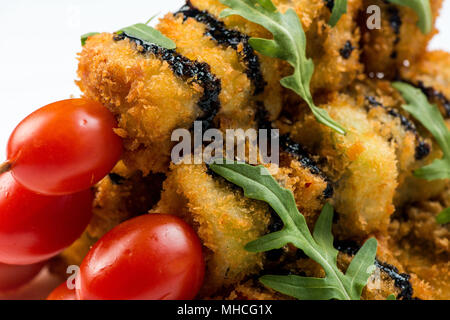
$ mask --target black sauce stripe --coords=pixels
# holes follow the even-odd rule
[[[400,33],[402,24],[402,22],[398,8],[395,6],[389,6],[387,10],[389,14],[389,21],[390,25],[394,32],[396,36],[394,42],[393,41],[394,48],[397,46],[401,39],[400,37]],[[393,59],[397,59],[398,54],[395,48],[392,52],[390,57]]]
[[[151,53],[160,59],[167,62],[175,75],[181,78],[185,81],[193,81],[200,85],[204,90],[203,95],[198,102],[198,106],[205,113],[196,121],[202,121],[204,131],[211,127],[212,122],[220,108],[220,102],[219,97],[221,90],[221,81],[212,73],[208,64],[191,60],[179,54],[174,50],[165,49],[156,45],[131,36],[124,32],[115,36],[114,40],[118,41],[128,39],[138,45],[142,53]]]
[[[242,44],[243,51],[238,51],[246,67],[246,74],[253,84],[255,88],[254,93],[256,95],[263,92],[266,85],[264,78],[261,71],[259,58],[249,43],[249,36],[241,33],[239,31],[227,29],[224,23],[218,20],[206,11],[200,11],[192,5],[190,1],[187,1],[186,5],[181,8],[176,14],[180,13],[184,15],[185,19],[192,18],[206,26],[206,31],[205,35],[217,42],[218,44],[233,48],[234,50],[238,50],[240,44]]]
[[[430,145],[423,140],[420,136],[414,123],[403,115],[397,110],[393,108],[388,108],[378,101],[372,96],[367,96],[366,99],[368,103],[367,108],[370,109],[375,107],[379,107],[385,110],[387,114],[395,118],[399,119],[402,126],[405,130],[411,132],[416,136],[417,144],[415,152],[415,156],[416,160],[420,160],[424,158],[430,154],[431,149]]]
[[[290,154],[296,158],[300,162],[302,166],[308,169],[312,174],[321,176],[327,183],[327,186],[323,194],[324,198],[327,199],[332,197],[334,193],[334,189],[331,182],[325,174],[320,170],[315,161],[311,159],[311,157],[307,151],[299,144],[293,141],[292,140],[289,135],[283,135],[279,137],[279,141],[280,149]],[[255,119],[257,123],[259,129],[264,129],[268,130],[273,129],[272,123],[268,119],[267,111],[262,104],[259,104],[256,112]]]
[[[401,291],[396,298],[402,298],[405,300],[413,300],[413,289],[412,285],[410,281],[410,275],[405,273],[400,273],[396,267],[386,263],[380,262],[377,257],[375,261],[375,266],[390,277],[394,281],[394,285]],[[337,250],[343,253],[353,256],[359,251],[360,247],[358,244],[353,241],[335,241],[334,245]]]
[[[335,6],[334,0],[322,0],[324,1],[327,8],[331,11],[334,9],[334,4]]]

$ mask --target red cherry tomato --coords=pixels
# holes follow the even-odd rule
[[[16,289],[26,284],[32,280],[41,270],[46,263],[41,263],[29,265],[22,266],[2,264],[0,262],[0,292],[10,291],[11,290]]]
[[[48,300],[77,300],[76,296],[76,292],[75,289],[69,289],[66,282],[64,282],[50,293],[50,295],[45,299]]]
[[[205,268],[202,253],[202,247],[198,237],[192,228],[179,218],[169,215],[149,214],[129,220],[113,229],[97,242],[85,258],[81,266],[78,281],[77,296],[82,300],[162,300],[193,299],[202,285]]]
[[[90,190],[66,196],[48,196],[40,195],[28,190],[15,181],[10,171],[0,175],[0,262],[15,265],[24,265],[31,264],[46,260],[57,254],[77,239],[89,223],[92,213],[92,206],[93,196]]]
[[[54,195],[60,195],[78,192],[89,188],[108,174],[120,158],[122,151],[122,143],[120,138],[113,132],[116,122],[112,114],[103,106],[97,102],[81,99],[70,99],[48,105],[36,111],[23,120],[16,128],[9,139],[7,152],[8,158],[12,165],[12,172],[17,181],[29,189],[41,194]]]

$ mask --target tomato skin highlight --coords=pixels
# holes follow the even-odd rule
[[[77,300],[76,293],[75,289],[69,289],[66,282],[63,282],[63,283],[53,290],[50,294],[46,299],[47,300]]]
[[[76,240],[87,226],[92,216],[93,193],[89,190],[66,196],[46,196],[35,193],[27,189],[15,181],[10,171],[0,175],[0,263],[15,265],[27,265],[47,260],[56,255]]]
[[[81,266],[78,281],[77,296],[82,300],[185,300],[195,298],[203,282],[205,267],[200,240],[193,229],[181,219],[171,215],[148,214],[127,221],[113,229],[97,242],[85,258]]]
[[[29,265],[22,266],[18,265],[9,265],[0,263],[0,292],[4,292],[12,290],[17,289],[28,283],[36,277],[44,267],[45,263],[41,263]]]
[[[89,188],[99,181],[110,172],[119,159],[122,153],[122,141],[112,130],[118,125],[113,115],[101,103],[83,99],[69,99],[50,104],[34,112],[26,118],[15,128],[8,142],[7,153],[8,160],[12,163],[12,171],[15,178],[25,187],[38,193],[50,195],[61,195],[75,193]]]

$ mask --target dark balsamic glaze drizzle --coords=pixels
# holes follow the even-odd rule
[[[350,40],[349,40],[345,43],[344,47],[339,50],[340,55],[345,59],[349,59],[352,53],[355,48],[352,44]]]
[[[399,112],[393,108],[388,108],[378,101],[372,96],[366,96],[366,100],[368,104],[367,108],[370,110],[371,108],[378,107],[382,108],[391,116],[399,119],[402,126],[405,130],[411,132],[415,135],[418,142],[415,151],[415,159],[419,160],[423,159],[430,154],[431,149],[430,145],[423,140],[418,133],[417,129],[414,123]]]
[[[327,8],[331,11],[334,9],[334,4],[335,6],[334,0],[322,0],[324,1]]]
[[[396,267],[386,263],[380,262],[377,257],[375,260],[375,266],[390,277],[394,281],[394,285],[400,290],[400,292],[397,297],[398,299],[403,298],[403,300],[413,300],[418,298],[413,298],[413,289],[412,285],[410,281],[410,275],[405,273],[400,273]],[[353,256],[359,251],[360,247],[356,242],[352,241],[335,241],[334,244],[335,248],[342,253],[344,253]]]
[[[122,185],[126,178],[123,177],[115,173],[110,173],[108,176],[111,181],[114,185]]]
[[[242,46],[243,50],[238,52],[247,67],[246,74],[253,84],[255,88],[254,93],[256,95],[263,92],[267,83],[265,81],[261,71],[259,58],[249,43],[250,37],[236,30],[231,30],[226,28],[224,23],[218,20],[206,11],[201,11],[194,7],[190,1],[188,0],[185,5],[175,14],[183,14],[185,20],[188,18],[192,18],[206,26],[206,30],[205,35],[217,42],[218,44],[233,48],[234,50],[238,50],[240,43]]]
[[[394,6],[389,6],[387,10],[389,15],[389,23],[394,32],[396,36],[394,41],[393,44],[395,48],[398,43],[399,43],[401,39],[400,37],[400,33],[402,22],[401,17],[400,17],[398,8]],[[398,55],[397,51],[394,49],[392,52],[390,57],[393,59],[396,59]]]
[[[138,46],[138,50],[143,53],[152,53],[158,58],[168,63],[175,75],[187,82],[192,81],[200,85],[204,90],[203,95],[198,102],[198,107],[205,113],[195,121],[202,121],[203,130],[210,128],[214,119],[220,108],[220,102],[219,97],[221,90],[221,81],[212,73],[209,64],[193,61],[177,53],[175,50],[167,49],[131,36],[124,32],[114,35],[114,40],[117,41],[128,39],[133,42]]]
[[[327,187],[324,191],[323,195],[326,200],[332,197],[334,193],[334,190],[332,185],[328,178],[324,175],[310,155],[301,145],[293,141],[292,140],[289,135],[281,135],[279,138],[280,149],[290,154],[296,158],[300,162],[302,166],[308,169],[312,174],[321,176],[327,183]],[[264,129],[268,130],[273,129],[272,123],[268,120],[267,111],[264,107],[260,104],[257,109],[255,117],[257,124],[259,129]]]

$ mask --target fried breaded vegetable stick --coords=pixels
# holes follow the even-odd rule
[[[165,182],[161,200],[152,212],[169,213],[178,215],[194,226],[205,248],[207,267],[205,283],[200,296],[207,296],[214,293],[221,288],[237,284],[247,276],[260,272],[266,255],[247,252],[244,248],[246,244],[275,229],[281,227],[271,217],[271,211],[266,204],[246,198],[241,190],[220,177],[210,173],[205,165],[191,165],[181,164],[171,166],[171,170]],[[311,224],[315,221],[317,213],[323,206],[325,199],[325,191],[328,185],[324,178],[302,165],[290,155],[283,161],[287,166],[279,168],[274,176],[280,184],[294,192],[298,206],[304,212],[307,219]]]
[[[363,8],[364,12],[370,6],[375,5],[381,8],[381,24],[380,29],[368,29],[367,20],[370,16],[362,13],[362,19],[360,19],[362,34],[362,59],[365,65],[367,73],[373,77],[392,79],[398,75],[398,71],[404,64],[414,64],[425,52],[428,42],[437,32],[435,26],[429,34],[423,34],[417,25],[419,19],[417,14],[411,9],[405,6],[400,6],[381,0],[363,0]],[[443,1],[441,0],[430,0],[434,22],[436,21]]]
[[[256,97],[254,93],[262,93],[267,92],[272,98],[268,108],[275,119],[278,115],[282,106],[281,87],[279,81],[281,77],[279,61],[273,60],[269,72],[263,72],[262,63],[263,58],[255,54],[247,42],[241,43],[234,48],[222,38],[226,36],[227,29],[211,16],[194,9],[187,7],[177,15],[167,14],[160,22],[157,28],[165,35],[170,38],[176,43],[178,52],[192,60],[208,63],[212,72],[221,80],[222,88],[220,95],[221,108],[218,114],[218,128],[241,128],[245,129],[249,127],[253,118],[256,100],[263,102],[265,97]],[[253,65],[249,65],[245,59],[252,59],[253,55]],[[236,32],[236,36],[245,40],[245,36]],[[219,37],[220,30],[225,34]],[[214,35],[211,30],[215,31]]]
[[[328,25],[332,7],[324,0],[273,0],[274,4],[282,13],[291,8],[296,11],[302,23],[307,39],[307,56],[313,59],[315,66],[315,72],[312,78],[311,85],[312,91],[325,90],[338,90],[351,83],[362,69],[359,59],[359,42],[360,36],[359,29],[355,21],[362,4],[360,0],[348,0],[348,13],[342,16],[337,25],[333,28]],[[243,33],[253,37],[271,38],[271,36],[265,29],[238,16],[233,16],[223,19],[225,25],[229,28],[238,30]],[[221,11],[226,8],[219,0],[190,0],[191,4],[200,10],[205,10],[217,18]],[[272,68],[268,67],[267,74]]]
[[[263,255],[247,252],[243,247],[249,242],[258,238],[266,233],[271,218],[268,207],[261,202],[254,201],[244,197],[242,191],[229,184],[224,179],[210,175],[205,165],[172,165],[167,179],[164,183],[164,189],[161,200],[152,212],[174,214],[184,219],[195,228],[205,248],[205,257],[207,268],[205,282],[199,296],[203,296],[211,294],[224,286],[228,286],[238,282],[248,275],[258,271],[262,268]]]
[[[62,276],[67,276],[66,271],[67,266],[71,265],[75,265],[79,266],[93,244],[94,244],[105,234],[113,228],[121,223],[138,215],[147,213],[159,200],[164,175],[150,175],[144,178],[140,172],[132,172],[120,162],[110,174],[97,184],[95,188],[95,197],[93,205],[93,218],[85,231],[79,239],[52,261],[52,269]]]
[[[172,146],[171,135],[174,129],[183,128],[190,129],[195,119],[208,119],[214,117],[218,104],[218,95],[220,91],[220,82],[209,71],[208,66],[190,61],[171,52],[155,46],[143,47],[129,39],[115,38],[110,34],[101,34],[89,38],[80,55],[78,73],[80,80],[78,84],[86,97],[101,102],[118,118],[119,126],[117,133],[123,138],[126,150],[124,159],[129,167],[138,169],[147,174],[151,172],[163,172],[167,171]]]
[[[369,119],[375,132],[381,136],[395,149],[397,161],[398,175],[398,186],[395,198],[395,206],[401,206],[406,203],[421,200],[425,200],[436,196],[444,190],[446,181],[429,181],[415,178],[414,171],[430,163],[434,160],[441,157],[442,153],[438,145],[433,141],[431,136],[415,122],[402,107],[405,102],[399,93],[392,87],[391,82],[375,80],[356,81],[349,89],[349,93],[356,98],[362,109],[366,110]]]
[[[340,215],[340,225],[344,234],[353,235],[365,235],[378,231],[386,231],[390,216],[394,211],[393,201],[396,188],[398,175],[395,152],[388,142],[375,132],[365,110],[361,108],[355,98],[345,94],[332,94],[328,103],[322,106],[329,112],[331,116],[345,126],[348,131],[346,136],[341,135],[318,123],[308,114],[299,114],[296,122],[291,125],[286,126],[281,118],[277,123],[281,130],[289,132],[293,140],[305,146],[308,151],[321,157],[323,163],[322,167],[325,173],[335,185],[335,190],[333,198],[336,210]]]

